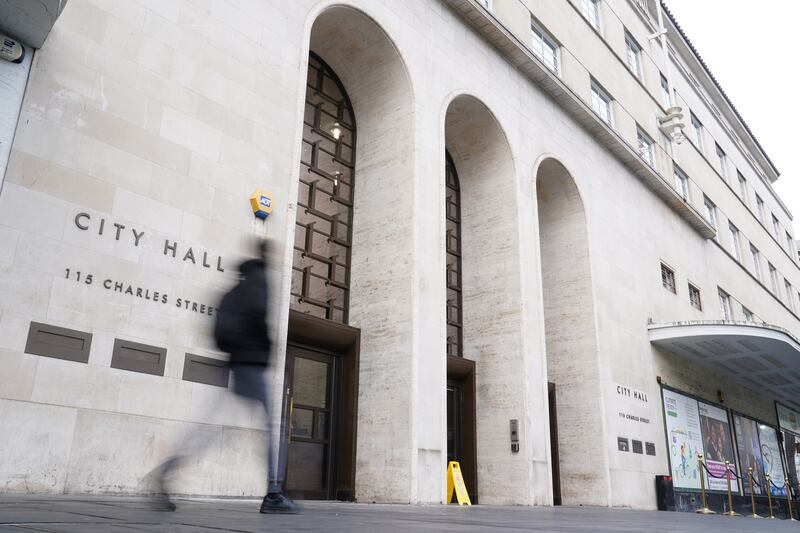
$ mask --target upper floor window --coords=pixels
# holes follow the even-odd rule
[[[492,6],[492,0],[478,0],[479,3],[488,10],[491,10]]]
[[[639,127],[637,130],[638,150],[639,155],[652,167],[654,165],[653,140]]]
[[[688,178],[682,170],[676,165],[674,173],[675,181],[675,187],[677,191],[681,196],[684,200],[688,200],[689,194],[689,187]]]
[[[786,230],[785,235],[787,246],[787,250],[789,251],[790,255],[792,255],[794,250],[794,241],[792,235],[787,231]]]
[[[794,305],[792,285],[788,280],[784,279],[785,284],[786,296],[786,300],[787,304],[792,311],[794,311]]]
[[[754,320],[754,313],[747,308],[748,307],[742,306],[742,311],[744,318],[745,321],[749,322],[753,322]]]
[[[730,296],[726,292],[721,289],[718,289],[722,320],[733,320],[732,311],[730,301]]]
[[[747,181],[745,177],[737,170],[737,174],[739,186],[739,191],[741,199],[747,204],[748,202]]]
[[[764,202],[763,201],[761,197],[757,194],[756,195],[756,200],[758,216],[759,219],[762,223],[766,223],[765,218]]]
[[[781,230],[780,222],[779,221],[775,216],[773,213],[772,217],[773,231],[774,229],[775,236],[778,240],[780,238]]]
[[[701,153],[703,150],[703,132],[702,134],[703,125],[692,112],[691,114],[691,139],[697,148]]]
[[[591,80],[591,103],[593,109],[603,121],[609,125],[612,125],[612,116],[611,105],[612,99],[608,93],[600,87],[598,83],[594,80]]]
[[[532,51],[552,72],[557,73],[558,69],[558,62],[557,51],[558,47],[555,43],[555,40],[536,24],[531,22],[532,40]]]
[[[720,173],[723,178],[727,178],[727,173],[726,169],[727,163],[727,157],[725,153],[717,143],[715,146],[716,150],[716,154],[718,158],[719,162],[719,169]]]
[[[640,60],[641,48],[631,35],[626,30],[625,35],[626,51],[628,68],[637,78],[641,78],[641,67]]]
[[[597,30],[601,29],[600,28],[600,9],[599,5],[601,0],[583,0],[583,8],[582,10],[584,15],[589,22],[591,26]]]
[[[661,270],[662,286],[671,292],[676,294],[676,287],[675,276],[674,271],[663,263],[661,263]]]
[[[753,273],[759,280],[761,279],[760,268],[760,252],[756,247],[751,244],[750,247],[751,256]]]
[[[688,289],[690,304],[697,309],[702,311],[702,306],[700,290],[695,286],[689,282]]]
[[[715,230],[717,229],[716,216],[716,207],[714,203],[705,195],[704,198],[705,218],[711,225]]]
[[[777,296],[779,296],[778,274],[776,268],[770,263],[768,263],[768,266],[770,278],[772,292]]]
[[[729,222],[729,232],[731,244],[731,251],[734,256],[737,260],[741,262],[740,240],[738,228],[733,224]]]
[[[671,107],[671,102],[669,86],[668,80],[666,78],[662,73],[660,79],[660,84],[662,105],[663,105],[665,109]]]

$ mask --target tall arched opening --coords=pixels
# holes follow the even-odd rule
[[[521,371],[524,355],[521,343],[519,245],[515,171],[510,146],[496,118],[481,100],[468,95],[459,95],[448,105],[445,118],[445,213],[446,271],[447,363],[447,402],[448,456],[461,462],[470,495],[484,503],[527,503],[528,470],[526,449],[521,452],[509,450],[509,420],[519,420],[519,432],[524,435],[524,379]]]
[[[552,157],[540,161],[536,175],[536,187],[542,272],[545,338],[550,407],[550,424],[554,503],[570,505],[606,505],[608,474],[605,445],[602,441],[602,411],[598,400],[601,396],[599,363],[596,336],[586,217],[582,200],[574,180],[562,163]]]
[[[285,375],[284,421],[290,434],[286,478],[287,491],[296,498],[349,499],[410,502],[410,478],[413,468],[411,361],[413,231],[408,217],[413,193],[413,96],[405,67],[393,43],[377,23],[361,11],[345,6],[334,6],[321,11],[311,27],[293,253]]]

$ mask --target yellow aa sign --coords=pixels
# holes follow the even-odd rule
[[[447,478],[447,503],[450,504],[452,500],[453,492],[455,489],[456,498],[459,505],[471,505],[471,503],[462,475],[459,464],[458,462],[453,461],[448,463]]]

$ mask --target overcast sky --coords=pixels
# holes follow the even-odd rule
[[[664,0],[677,20],[781,174],[774,187],[794,217],[795,238],[800,230],[800,136],[798,132],[800,121],[800,0]]]

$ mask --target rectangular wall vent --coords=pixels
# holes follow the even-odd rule
[[[164,375],[166,356],[166,349],[119,339],[115,339],[111,362],[111,367],[126,370],[162,376]]]
[[[84,332],[31,321],[25,349],[26,353],[84,363],[88,362],[92,337],[91,333]]]
[[[185,353],[185,358],[183,372],[183,380],[227,388],[229,383],[229,373],[228,362],[223,360],[211,358],[189,353]]]

